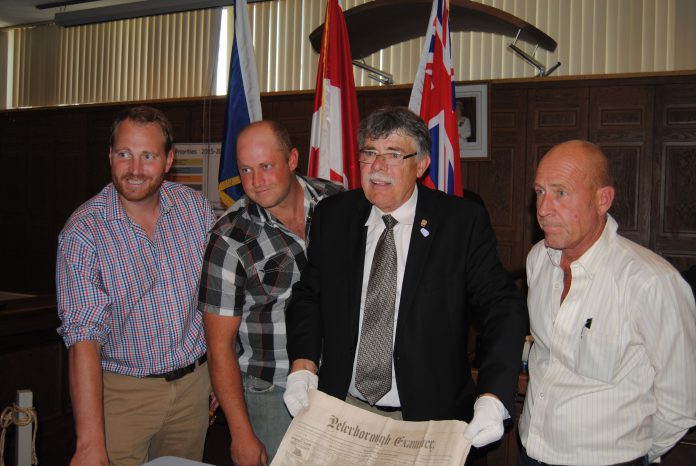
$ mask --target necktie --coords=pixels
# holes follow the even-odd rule
[[[397,260],[393,229],[397,222],[391,215],[384,215],[382,219],[386,226],[379,239],[375,251],[368,282],[356,369],[356,388],[372,406],[390,390],[392,381],[393,335],[397,274]]]

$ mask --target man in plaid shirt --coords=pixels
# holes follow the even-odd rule
[[[214,221],[213,209],[202,195],[182,185],[163,181],[173,161],[171,126],[163,113],[151,107],[137,107],[123,111],[112,125],[109,158],[113,182],[77,209],[67,222],[59,237],[56,278],[58,307],[61,326],[58,330],[69,349],[70,388],[78,444],[70,465],[102,466],[111,465],[138,466],[151,459],[169,455],[201,461],[207,425],[210,382],[205,357],[206,350],[200,313],[196,312],[196,293],[207,233]]]
[[[210,361],[210,372],[214,390],[226,417],[231,436],[230,454],[236,465],[258,465],[270,463],[291,420],[282,400],[289,364],[286,349],[285,312],[294,284],[306,262],[306,246],[313,210],[319,200],[342,189],[338,186],[321,180],[303,178],[294,174],[298,161],[298,151],[293,147],[286,129],[273,121],[260,121],[247,126],[239,135],[237,145],[237,163],[243,187],[246,195],[221,217],[211,232],[205,255],[199,293],[199,309],[204,312],[204,323]]]

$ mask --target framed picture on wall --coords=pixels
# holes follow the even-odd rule
[[[488,160],[488,84],[477,84],[475,85],[457,85],[455,89],[456,109],[458,120],[460,155],[461,159],[468,160]]]

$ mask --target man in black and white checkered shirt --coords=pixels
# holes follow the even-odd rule
[[[199,293],[199,309],[203,311],[208,353],[209,368],[215,394],[225,414],[231,435],[230,453],[235,464],[266,464],[270,462],[291,420],[282,398],[289,365],[286,349],[285,312],[294,284],[306,262],[306,246],[314,207],[319,200],[343,189],[333,183],[297,176],[294,171],[298,163],[298,151],[292,145],[286,129],[273,121],[261,121],[248,126],[239,135],[237,145],[237,162],[245,196],[221,217],[211,231],[204,261]]]

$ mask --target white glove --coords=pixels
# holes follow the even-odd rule
[[[507,411],[501,401],[491,396],[480,396],[476,401],[474,405],[474,415],[472,420],[468,425],[463,435],[470,441],[470,443],[475,447],[479,448],[501,439],[504,432],[503,420],[508,416]]]
[[[309,405],[308,394],[310,390],[318,388],[318,376],[308,370],[300,370],[295,372],[290,373],[287,378],[286,389],[283,396],[283,400],[293,418],[300,410]]]

